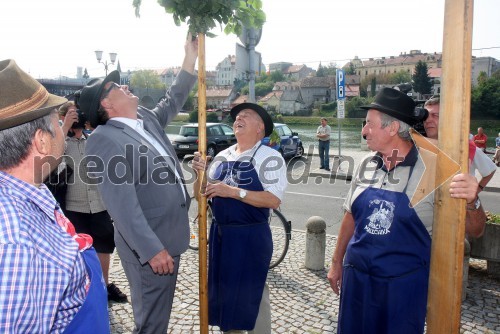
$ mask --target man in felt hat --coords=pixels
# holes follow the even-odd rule
[[[479,194],[493,177],[496,171],[496,167],[486,154],[471,141],[469,141],[469,174],[475,176],[477,170],[482,179],[478,179],[477,195],[474,201],[479,208],[480,205]],[[426,134],[430,139],[438,140],[438,136],[440,105],[440,97],[434,97],[424,102],[424,108],[428,111],[428,116],[423,123]],[[471,236],[476,237],[484,231],[485,223],[480,214],[476,211],[467,210],[466,220],[467,218],[467,234]]]
[[[179,113],[197,79],[194,70],[198,52],[198,40],[188,35],[184,48],[185,55],[181,70],[164,98],[151,110],[138,105],[138,97],[132,94],[126,85],[121,85],[118,71],[113,71],[104,79],[93,79],[82,89],[78,103],[94,130],[87,140],[86,150],[87,158],[97,164],[91,176],[98,184],[98,188],[105,205],[114,222],[116,247],[129,283],[135,326],[134,333],[163,333],[167,331],[181,255],[188,247],[189,239],[188,209],[191,202],[183,181],[182,172],[174,150],[164,131],[165,126]]]
[[[243,103],[232,108],[230,113],[234,121],[233,128],[238,143],[217,154],[208,171],[209,181],[204,184],[200,195],[200,180],[195,180],[194,191],[197,199],[201,194],[212,200],[213,217],[209,239],[210,254],[209,261],[208,294],[209,298],[209,323],[220,327],[221,331],[248,331],[252,333],[267,334],[271,333],[271,317],[268,287],[265,283],[272,255],[272,237],[268,222],[270,210],[279,207],[287,185],[286,166],[282,157],[276,150],[261,144],[261,140],[272,133],[273,123],[265,109],[255,103]],[[193,160],[193,167],[197,172],[206,168],[206,164],[197,151]]]
[[[49,94],[45,88],[17,66],[14,60],[2,60],[0,64],[0,264],[1,277],[0,288],[0,332],[5,333],[51,333],[55,332],[88,333],[110,333],[106,292],[98,259],[89,236],[76,234],[72,225],[62,212],[58,204],[43,181],[59,163],[64,150],[64,135],[58,122],[57,107],[67,101],[63,98]]]
[[[337,333],[423,333],[425,320],[433,217],[434,195],[428,195],[413,206],[409,203],[414,193],[423,191],[420,181],[425,169],[421,154],[430,155],[423,150],[418,151],[409,134],[409,128],[419,120],[414,116],[415,102],[403,92],[390,88],[383,88],[377,95],[373,103],[363,108],[368,110],[362,134],[366,139],[368,147],[374,152],[371,160],[366,160],[353,179],[344,206],[346,211],[342,221],[328,279],[334,292],[340,295],[340,313]],[[476,196],[477,180],[467,174],[458,174],[453,179],[449,190],[452,197],[466,199],[471,210],[479,212],[473,203]]]

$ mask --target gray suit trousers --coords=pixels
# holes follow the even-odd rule
[[[175,270],[173,275],[158,275],[153,272],[149,264],[141,265],[138,261],[134,263],[122,260],[122,264],[127,278],[130,283],[131,303],[132,301],[135,326],[133,333],[150,334],[156,334],[167,333],[168,326],[174,295],[179,268],[180,256],[173,257],[175,264]]]

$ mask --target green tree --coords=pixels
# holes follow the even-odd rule
[[[89,78],[89,74],[88,73],[87,68],[85,68],[83,76],[84,79],[88,79]]]
[[[133,73],[131,77],[130,84],[133,87],[143,88],[156,89],[165,89],[165,84],[161,82],[160,78],[155,71],[151,70],[140,70]]]
[[[326,66],[327,67],[323,66],[323,69],[325,76],[334,76],[336,75],[336,71],[338,68],[337,64],[335,63],[330,63]]]
[[[350,62],[348,68],[345,69],[346,72],[344,72],[348,75],[354,75],[356,74],[356,70],[352,62]]]
[[[421,94],[430,94],[431,92],[432,84],[430,78],[428,74],[428,68],[426,62],[420,60],[415,67],[415,71],[412,77],[413,81],[413,90]]]
[[[346,117],[355,118],[362,118],[366,117],[366,111],[360,108],[361,106],[368,105],[373,99],[374,98],[358,97],[353,97],[348,99],[347,99],[345,107],[346,115]]]
[[[262,10],[262,0],[248,0],[244,1],[226,0],[183,1],[179,0],[158,0],[158,3],[164,8],[166,12],[173,15],[174,23],[179,27],[183,21],[187,23],[189,27],[189,31],[195,36],[199,33],[203,33],[210,37],[215,37],[215,34],[208,32],[218,25],[225,25],[224,32],[227,34],[233,33],[237,35],[241,34],[243,26],[261,28],[267,18]],[[139,12],[142,0],[133,0],[136,16],[139,17]]]
[[[398,84],[410,82],[412,78],[411,77],[410,73],[406,72],[408,71],[400,70],[399,72],[391,74],[388,77],[388,83],[396,85]]]
[[[370,88],[371,96],[375,96],[376,92],[377,77],[376,79],[375,75],[371,80],[370,84]]]
[[[324,68],[321,63],[321,61],[316,72],[316,77],[325,77],[325,72]]]
[[[274,82],[273,83],[285,81],[285,77],[284,74],[280,71],[274,71],[270,73],[270,77],[271,79],[270,81]]]
[[[483,76],[478,81],[478,85],[472,88],[471,99],[471,117],[475,119],[500,119],[500,70],[495,72],[494,72],[490,78]]]

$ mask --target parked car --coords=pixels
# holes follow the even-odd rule
[[[266,137],[262,139],[262,144],[272,147],[280,152],[285,159],[290,158],[296,157],[300,157],[304,154],[304,150],[302,142],[297,132],[292,132],[288,125],[279,123],[274,123],[275,130],[279,138],[279,143],[275,143],[271,142],[270,137]]]
[[[236,143],[236,140],[233,129],[228,125],[221,123],[207,123],[207,150],[206,154],[213,157],[219,152]],[[194,152],[198,151],[198,123],[193,123],[181,126],[179,133],[172,141],[172,144],[178,157],[181,158],[188,154],[194,154]]]

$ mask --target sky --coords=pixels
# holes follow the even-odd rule
[[[131,0],[0,0],[0,60],[10,58],[15,59],[19,66],[36,78],[75,77],[77,67],[87,68],[89,75],[95,77],[104,75],[104,66],[96,61],[94,50],[103,50],[106,59],[109,52],[117,52],[122,70],[157,69],[181,65],[184,54],[183,46],[187,30],[185,25],[175,26],[172,17],[154,0],[142,0],[141,17],[136,18]],[[347,0],[262,0],[267,19],[262,31],[262,37],[255,50],[262,54],[262,60],[267,68],[270,63],[283,61],[306,65],[316,70],[320,62],[324,65],[335,63],[340,67],[355,56],[362,58],[396,56],[403,52],[414,50],[430,53],[442,51],[445,0]],[[476,56],[490,56],[500,60],[500,0],[474,0],[474,9],[472,54]],[[226,56],[235,54],[235,43],[239,42],[237,36],[224,34],[223,30],[215,29],[216,38],[206,38],[206,70],[213,70]]]

